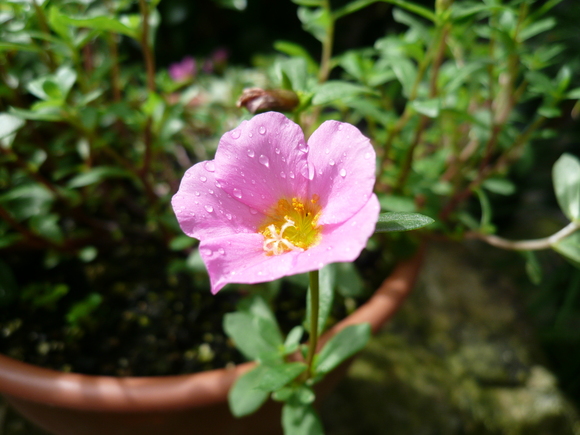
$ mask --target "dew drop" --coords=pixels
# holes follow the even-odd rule
[[[206,205],[204,206],[206,210],[208,213],[212,213],[214,210],[214,208],[210,205]]]
[[[219,248],[218,250],[219,254],[223,255],[225,254],[225,250],[223,248]]]
[[[214,172],[215,170],[215,165],[213,161],[206,161],[204,164],[205,169],[209,172]]]
[[[225,214],[225,215],[228,220],[232,220],[232,215],[228,213]]]
[[[342,130],[343,129],[343,125],[341,124],[338,125],[338,130]]]
[[[264,126],[260,126],[259,131],[260,134],[263,135],[266,133],[266,128]]]
[[[213,253],[214,252],[210,249],[205,249],[203,250],[204,252],[207,256],[211,256]]]
[[[295,178],[295,174],[291,171],[289,172],[289,176],[292,180],[293,179]]]
[[[252,158],[256,155],[255,154],[253,150],[252,149],[248,149],[247,151],[247,155]]]
[[[194,212],[190,212],[190,216],[194,217],[195,215],[195,213]]]
[[[315,175],[315,169],[311,162],[307,164],[309,165],[306,165],[302,168],[301,173],[304,177],[310,180],[313,180]]]
[[[207,180],[208,179],[204,176],[201,176],[200,179],[202,182],[206,182]]]
[[[329,154],[330,152],[331,151],[327,148],[326,150],[325,148],[325,154]]]
[[[334,166],[335,165],[335,161],[331,159],[329,162],[330,167],[331,166]]]
[[[339,173],[341,177],[344,177],[342,178],[346,177],[347,173],[345,169],[343,169],[345,168],[341,169]]]
[[[238,129],[231,131],[231,133],[230,134],[233,139],[238,139],[240,137],[241,133],[239,129]]]
[[[233,189],[233,194],[236,198],[240,199],[242,198],[242,194],[241,190],[240,190],[236,188]]]
[[[221,188],[221,184],[217,181],[216,180],[215,185],[217,188]]]
[[[285,172],[281,172],[280,175],[281,178],[285,179],[286,177],[286,176]]]
[[[252,132],[248,132],[250,133],[248,134],[251,139],[253,137],[253,133]]]
[[[284,157],[280,158],[282,159],[282,162],[286,162],[286,158]]]
[[[199,191],[195,191],[195,195],[198,196],[200,196],[200,192]]]
[[[258,212],[258,211],[252,208],[249,208],[249,210],[252,215],[256,215]]]
[[[301,142],[298,144],[298,148],[301,152],[306,153],[308,153],[309,149],[308,145],[305,144]]]
[[[280,149],[276,147],[275,149],[275,153],[278,154],[280,154]]]
[[[254,180],[251,180],[251,184],[254,185],[256,184],[256,180],[252,179]]]
[[[212,196],[214,193],[215,192],[211,189],[208,189],[208,191]]]
[[[367,160],[371,158],[371,152],[370,154],[369,152],[365,154],[364,158]]]
[[[324,170],[320,169],[318,170],[318,174],[322,176],[323,175],[323,171]]]
[[[269,159],[268,157],[264,155],[260,155],[259,160],[259,162],[263,165],[267,167],[269,167]]]

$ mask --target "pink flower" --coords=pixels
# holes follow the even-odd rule
[[[379,203],[372,191],[375,180],[375,153],[369,140],[354,126],[336,121],[326,121],[312,134],[307,145],[300,127],[280,113],[268,112],[256,116],[222,136],[214,159],[196,164],[185,173],[178,191],[172,199],[172,205],[182,229],[186,234],[200,240],[200,254],[208,270],[214,295],[227,283],[255,283],[273,280],[283,276],[312,271],[334,262],[350,262],[357,258],[374,230],[379,215]]]
[[[188,80],[194,77],[196,73],[196,63],[194,57],[188,56],[183,58],[180,62],[174,63],[169,66],[168,71],[171,79],[177,82]]]

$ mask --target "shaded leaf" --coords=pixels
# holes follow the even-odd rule
[[[316,105],[326,104],[337,100],[350,98],[362,94],[372,94],[376,92],[370,88],[360,85],[348,82],[335,80],[336,81],[328,81],[317,87],[312,102]]]
[[[109,166],[101,166],[89,170],[74,177],[68,182],[68,188],[74,188],[83,187],[100,182],[108,178],[129,178],[133,175],[128,171],[121,168]]]
[[[262,374],[258,381],[256,388],[270,392],[276,391],[288,384],[307,369],[307,365],[300,362],[292,362],[270,366],[265,366]]]
[[[352,325],[344,329],[338,333],[327,342],[317,356],[316,362],[314,367],[316,375],[325,374],[331,371],[348,358],[352,356],[363,348],[367,343],[370,337],[371,328],[369,323]]]
[[[324,433],[322,425],[318,416],[314,409],[311,405],[307,405],[288,403],[284,405],[282,412],[282,424],[285,435],[323,435]]]
[[[255,412],[267,399],[269,395],[268,391],[263,390],[256,388],[262,376],[265,369],[262,365],[257,367],[239,377],[230,390],[228,394],[228,401],[231,412],[236,417],[241,417]]]

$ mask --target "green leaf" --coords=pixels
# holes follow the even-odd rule
[[[246,312],[227,313],[224,318],[224,329],[226,333],[234,342],[236,346],[247,358],[252,359],[268,358],[278,353],[282,348],[283,343],[277,326],[268,320]]]
[[[321,42],[324,42],[327,36],[327,30],[329,27],[331,22],[331,18],[327,10],[321,7],[313,10],[306,7],[299,7],[297,12],[299,20],[302,22],[303,28]]]
[[[101,295],[97,293],[90,293],[86,298],[79,302],[73,305],[69,311],[66,316],[67,321],[71,324],[75,324],[85,319],[102,303],[103,299]]]
[[[552,17],[547,18],[533,22],[519,32],[519,38],[522,42],[526,40],[541,33],[545,32],[553,28],[557,24],[556,19]]]
[[[13,188],[0,196],[0,203],[5,204],[7,209],[11,212],[15,219],[21,221],[36,215],[41,216],[47,214],[54,199],[53,193],[43,186],[35,184],[27,184]]]
[[[230,390],[228,394],[228,401],[231,412],[236,417],[240,417],[254,413],[268,398],[270,392],[256,388],[259,383],[266,368],[264,366],[258,365],[257,367],[239,377]]]
[[[356,297],[362,295],[364,288],[364,283],[353,262],[346,263],[335,263],[336,271],[337,291],[344,297]]]
[[[48,284],[34,283],[24,289],[20,296],[23,301],[27,301],[36,307],[44,307],[52,305],[63,297],[70,291],[66,284]]]
[[[277,41],[273,44],[275,49],[292,57],[293,58],[301,58],[305,60],[307,65],[308,71],[311,73],[316,73],[318,70],[318,66],[317,62],[315,62],[306,49],[299,45],[291,42],[285,41]]]
[[[323,2],[323,0],[292,0],[293,3],[303,6],[309,6],[311,7],[322,6]]]
[[[576,232],[552,245],[553,249],[555,250],[568,259],[578,267],[580,268],[580,231],[576,231]]]
[[[441,107],[441,103],[439,99],[431,99],[427,100],[415,100],[410,103],[411,107],[417,112],[426,116],[430,118],[436,118],[439,114]]]
[[[375,232],[386,232],[405,231],[417,229],[433,223],[434,219],[418,213],[396,212],[380,213]]]
[[[565,215],[572,221],[580,221],[580,160],[571,154],[565,153],[557,160],[553,167],[552,174],[555,193],[560,207]]]
[[[365,347],[370,337],[371,330],[369,322],[361,324],[353,325],[347,327],[338,333],[326,343],[318,355],[316,360],[314,369],[317,375],[325,374],[331,371],[347,359]]]
[[[129,27],[111,16],[98,16],[90,18],[75,18],[59,13],[59,16],[54,18],[59,25],[65,25],[77,27],[81,27],[118,33],[128,36],[134,39],[138,39],[138,34],[134,28]],[[54,6],[51,10],[51,15],[53,12]]]
[[[300,362],[290,362],[292,363],[287,363],[270,366],[264,366],[264,370],[261,377],[259,379],[256,388],[270,392],[277,391],[289,383],[305,371],[309,367],[305,364]]]
[[[542,269],[537,257],[533,251],[521,251],[526,260],[525,268],[528,276],[530,280],[533,284],[540,285],[542,278]]]
[[[15,136],[16,132],[25,124],[25,121],[19,117],[6,113],[0,113],[0,145],[3,144],[7,146],[11,144],[12,140]]]
[[[294,352],[297,348],[303,336],[304,332],[304,328],[298,325],[293,328],[288,334],[284,343],[285,353],[288,354]]]
[[[284,405],[282,412],[282,424],[284,431],[284,435],[324,435],[322,424],[314,408],[310,405],[288,403]]]
[[[332,308],[332,304],[334,299],[334,290],[336,279],[336,269],[333,264],[323,267],[319,272],[319,298],[318,333],[319,334],[323,331]],[[306,330],[310,330],[311,292],[311,288],[309,287],[307,295],[307,309],[305,323]]]
[[[568,92],[566,96],[567,99],[580,99],[580,86],[579,88],[575,88],[569,91]]]
[[[317,87],[312,102],[316,105],[320,105],[327,104],[336,100],[351,98],[363,94],[373,94],[377,93],[373,89],[360,85],[348,82],[335,80],[336,81],[328,81]]]
[[[402,196],[390,195],[379,194],[379,200],[382,210],[393,212],[414,212],[416,208],[415,201],[411,198]]]
[[[390,62],[392,69],[400,83],[403,89],[403,93],[405,97],[409,98],[411,94],[415,81],[417,74],[417,69],[414,63],[409,59],[404,57],[392,58]]]
[[[128,171],[121,168],[109,166],[101,166],[89,170],[89,171],[77,175],[70,180],[67,187],[74,188],[82,187],[97,183],[109,178],[130,178],[134,175]]]
[[[276,66],[279,70],[283,87],[288,88],[284,82],[285,80],[289,81],[289,89],[290,89],[296,92],[301,91],[307,91],[308,77],[308,70],[307,61],[302,58],[290,58],[288,59],[283,59],[277,62]]]
[[[485,180],[482,184],[483,187],[489,191],[497,194],[507,196],[511,195],[515,193],[516,189],[515,185],[509,180],[501,178],[490,178]]]

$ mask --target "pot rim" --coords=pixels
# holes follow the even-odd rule
[[[65,373],[28,364],[0,354],[0,393],[21,400],[25,400],[73,409],[91,411],[155,411],[205,406],[226,401],[228,393],[232,385],[239,376],[254,367],[255,363],[251,362],[241,364],[234,367],[180,375],[141,377],[119,377]],[[424,256],[424,250],[422,246],[414,256],[397,264],[392,273],[382,283],[373,296],[350,315],[325,332],[319,339],[319,348],[339,331],[350,325],[369,322],[374,335],[396,312],[413,287]]]

